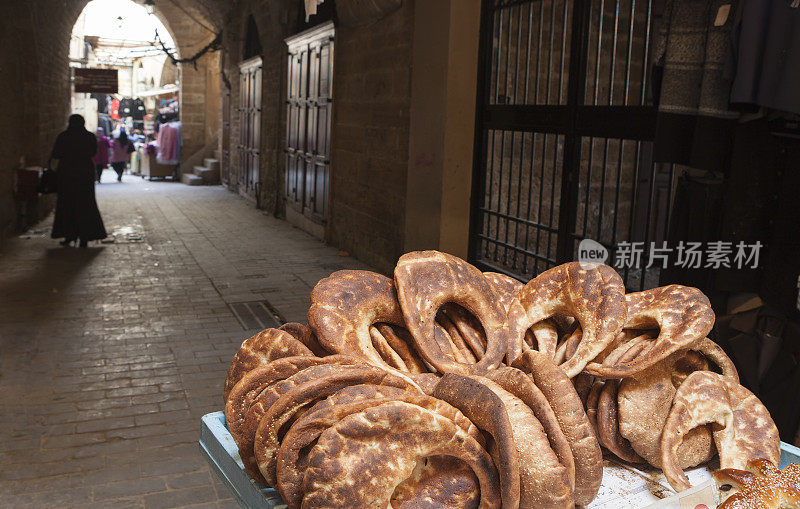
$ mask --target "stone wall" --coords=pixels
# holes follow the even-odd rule
[[[252,15],[258,29],[262,50],[262,84],[261,139],[259,167],[259,196],[251,196],[263,210],[276,215],[282,215],[283,209],[284,160],[283,153],[285,129],[285,98],[286,55],[284,39],[292,34],[292,21],[297,18],[299,3],[292,0],[248,0],[235,3],[236,9],[229,13],[224,36],[223,54],[224,72],[231,86],[230,93],[228,143],[230,147],[230,179],[228,185],[234,192],[239,190],[240,167],[236,149],[239,140],[240,122],[238,111],[240,98],[239,83],[239,65],[244,59],[244,43],[248,17]]]
[[[49,211],[54,203],[52,197],[45,197],[27,206],[27,216],[22,224],[18,224],[18,211],[22,204],[15,201],[13,196],[16,185],[16,170],[21,163],[27,166],[42,166],[46,164],[56,136],[66,125],[70,107],[70,72],[68,62],[69,39],[73,24],[86,0],[42,0],[35,2],[12,0],[3,2],[3,14],[0,18],[0,67],[0,105],[6,129],[0,141],[0,240],[20,227],[26,227]]]
[[[390,273],[403,249],[403,240],[408,159],[411,62],[414,1],[405,0],[400,9],[372,24],[358,27],[341,27],[337,28],[334,68],[334,111],[332,132],[331,179],[331,201],[327,236],[330,242],[376,268]]]
[[[357,17],[337,26],[334,59],[331,173],[330,180],[330,206],[325,240],[379,269],[390,271],[403,249],[404,215],[408,161],[411,54],[414,8],[413,0],[405,0],[400,8],[376,21],[360,24]],[[237,191],[240,170],[236,150],[240,128],[237,108],[240,100],[238,64],[242,61],[247,17],[252,14],[258,28],[262,49],[262,109],[259,207],[282,218],[285,212],[285,164],[284,155],[286,116],[286,47],[283,39],[299,31],[297,22],[302,4],[299,0],[246,0],[237,3],[235,11],[229,13],[225,28],[223,63],[225,73],[231,85],[228,138],[220,143],[230,145],[230,189]]]
[[[218,112],[220,103],[219,84],[212,81],[218,78],[219,54],[210,53],[199,59],[195,65],[188,63],[178,65],[178,73],[180,81],[180,102],[183,144],[182,149],[182,159],[186,160],[200,150],[218,134],[219,126]],[[174,3],[167,0],[157,0],[156,8],[172,34],[181,58],[187,58],[193,56],[210,42],[215,36],[213,23],[206,18],[204,10],[181,4],[181,7],[190,13],[191,17]],[[184,172],[193,170],[188,167]]]

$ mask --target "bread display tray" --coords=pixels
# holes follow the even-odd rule
[[[708,468],[700,467],[685,471],[694,488],[677,495],[666,480],[660,470],[650,467],[639,468],[605,459],[603,483],[599,493],[588,509],[625,509],[629,508],[668,509],[692,509],[704,505],[712,509],[717,505],[717,492]],[[201,418],[200,450],[219,479],[224,483],[241,507],[248,508],[282,509],[287,508],[276,491],[252,480],[245,471],[235,443],[225,424],[224,411],[207,414]],[[781,470],[789,463],[800,463],[800,448],[781,442]]]

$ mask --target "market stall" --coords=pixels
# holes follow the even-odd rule
[[[311,293],[308,325],[293,323],[262,331],[243,342],[232,361],[224,386],[225,410],[203,417],[200,450],[240,503],[247,507],[426,506],[439,507],[587,507],[591,508],[690,507],[725,508],[757,496],[757,486],[771,486],[772,494],[800,474],[800,450],[782,442],[767,408],[741,384],[734,363],[708,336],[715,322],[708,298],[695,288],[673,285],[628,294],[615,269],[601,264],[574,262],[554,267],[524,284],[502,274],[484,273],[459,258],[433,250],[402,255],[391,278],[370,271],[342,270],[320,280]]]

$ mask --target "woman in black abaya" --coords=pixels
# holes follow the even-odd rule
[[[96,136],[85,129],[85,121],[83,117],[75,114],[70,116],[67,129],[58,135],[50,159],[58,159],[57,174],[57,203],[54,223],[51,238],[64,238],[61,244],[66,246],[79,239],[81,247],[86,247],[89,241],[103,239],[107,236],[95,199],[94,185],[96,176],[92,158],[97,150]]]

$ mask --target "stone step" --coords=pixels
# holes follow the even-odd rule
[[[203,179],[195,174],[185,173],[181,175],[181,180],[184,184],[192,186],[199,186],[204,184]]]
[[[204,167],[208,168],[212,170],[216,170],[219,171],[220,165],[220,163],[218,159],[206,158],[204,160]]]
[[[219,168],[214,169],[200,166],[194,166],[194,174],[202,178],[204,183],[209,184],[214,184],[219,183],[220,174],[219,172]]]
[[[221,160],[221,152],[219,149],[215,149],[213,152],[214,159],[219,160]]]

